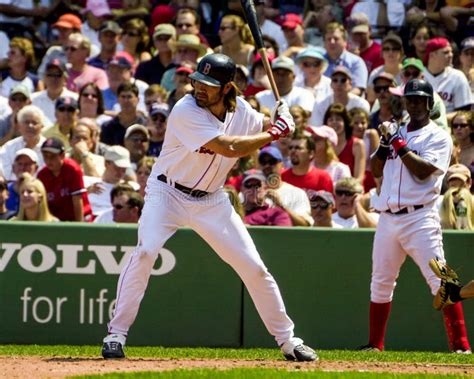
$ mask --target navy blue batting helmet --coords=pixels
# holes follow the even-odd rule
[[[189,75],[190,78],[197,81],[213,87],[219,87],[233,80],[236,70],[236,66],[233,60],[224,54],[215,53],[204,56],[199,63],[196,71]]]

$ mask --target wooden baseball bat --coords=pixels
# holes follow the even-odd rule
[[[261,31],[258,23],[257,18],[256,12],[253,0],[241,0],[241,4],[248,24],[255,42],[257,50],[262,58],[262,62],[265,70],[269,79],[272,90],[275,97],[276,101],[280,101],[280,95],[277,87],[275,82],[272,70],[263,41]]]

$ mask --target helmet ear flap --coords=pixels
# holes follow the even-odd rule
[[[432,96],[428,98],[428,110],[432,111],[431,110],[433,109],[434,105],[434,99]]]

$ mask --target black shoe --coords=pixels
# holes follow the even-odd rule
[[[302,340],[298,338],[294,338],[281,346],[281,350],[284,356],[287,360],[304,362],[305,361],[315,361],[319,360],[319,358],[315,351],[311,348],[303,344]]]
[[[357,350],[361,351],[372,352],[381,352],[381,350],[380,349],[373,346],[369,344],[365,345],[363,345],[358,347]]]
[[[125,337],[117,334],[112,334],[104,338],[102,350],[102,354],[103,358],[108,359],[117,359],[126,358],[123,350],[123,346],[125,343]]]

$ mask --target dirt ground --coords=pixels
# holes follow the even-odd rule
[[[223,369],[249,367],[272,368],[307,371],[312,370],[337,371],[350,371],[406,373],[456,374],[474,377],[474,365],[411,364],[378,362],[368,362],[326,361],[306,363],[298,363],[282,361],[260,360],[225,360],[221,359],[211,360],[205,360],[195,359],[191,360],[153,359],[139,359],[111,360],[107,361],[100,358],[29,357],[19,356],[17,357],[0,357],[0,378],[65,378],[69,376],[91,374],[99,374],[138,371],[160,371],[177,369],[210,368]]]

